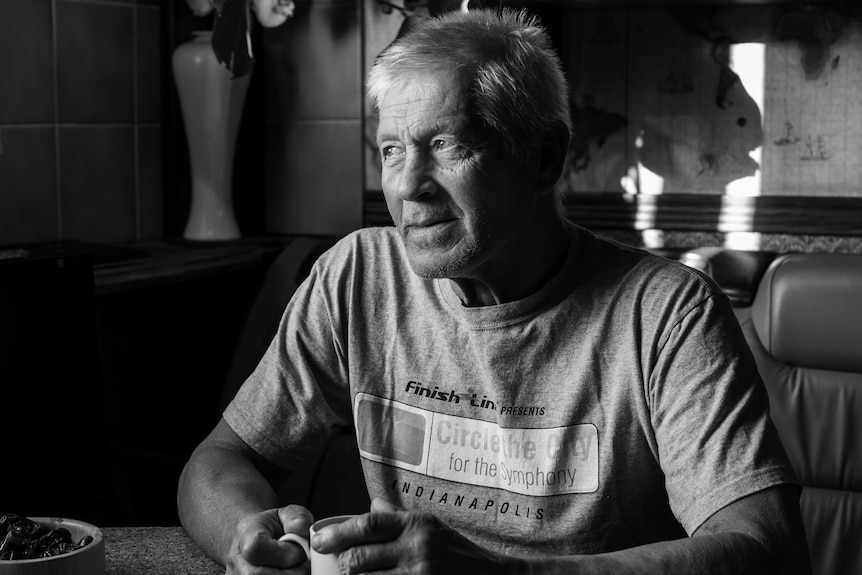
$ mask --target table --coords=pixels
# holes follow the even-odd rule
[[[204,553],[191,539],[181,526],[174,527],[106,527],[100,528],[105,539],[106,575],[184,575],[188,574],[203,575],[224,575],[225,569],[209,558]]]

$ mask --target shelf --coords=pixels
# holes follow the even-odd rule
[[[831,5],[849,4],[848,2],[839,0],[810,0],[803,2],[796,0],[524,0],[519,2],[504,2],[505,5],[515,7],[527,7],[531,5],[554,6],[575,10],[583,9],[594,10],[625,9],[687,8],[717,6],[731,6],[736,7],[778,5]]]
[[[94,272],[96,295],[138,289],[205,278],[227,273],[255,268],[264,263],[289,241],[288,239],[252,239],[229,242],[204,243],[163,240],[136,243],[131,247],[147,253],[152,257],[108,266],[97,267]]]

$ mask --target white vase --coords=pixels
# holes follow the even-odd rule
[[[212,241],[238,239],[241,234],[234,214],[232,192],[232,180],[235,148],[244,103],[250,80],[250,74],[234,79],[226,68],[218,62],[211,46],[211,32],[195,32],[195,38],[177,47],[173,54],[173,73],[178,90],[188,143],[191,167],[192,191],[190,212],[183,236],[189,240]]]

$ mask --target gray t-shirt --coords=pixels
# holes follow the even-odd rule
[[[408,508],[431,512],[478,543],[515,555],[598,553],[687,535],[721,507],[768,486],[796,481],[768,415],[766,393],[727,299],[709,278],[681,264],[612,242],[572,225],[572,241],[564,266],[540,291],[520,301],[473,309],[462,306],[448,280],[421,279],[412,272],[395,228],[366,229],[350,234],[320,258],[289,304],[269,351],[223,415],[232,428],[261,455],[281,466],[292,469],[315,452],[335,430],[354,426],[369,492]]]

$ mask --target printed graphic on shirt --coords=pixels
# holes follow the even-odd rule
[[[551,428],[502,428],[492,422],[434,412],[387,399],[361,393],[355,396],[354,409],[359,451],[365,458],[440,479],[503,490],[524,495],[541,496],[594,492],[598,487],[598,432],[593,424],[582,424]]]

